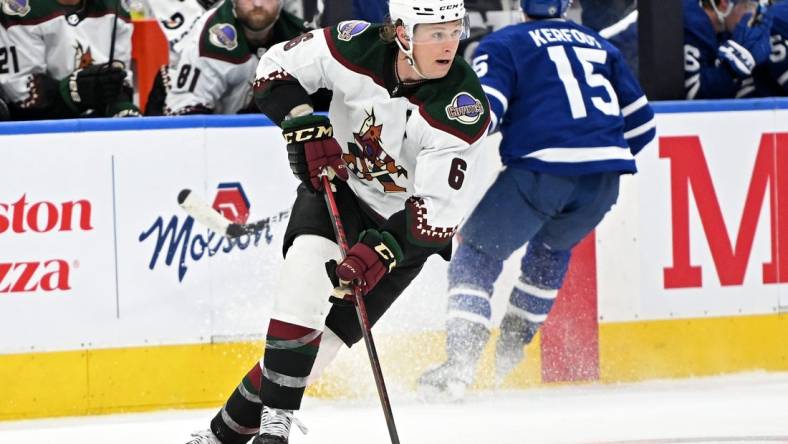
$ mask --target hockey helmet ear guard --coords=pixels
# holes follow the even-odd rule
[[[572,0],[521,0],[521,7],[524,13],[530,17],[547,18],[558,18],[563,17],[568,9],[572,5]]]

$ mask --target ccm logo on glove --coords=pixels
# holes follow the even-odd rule
[[[332,126],[320,126],[316,126],[316,127],[301,129],[283,133],[286,143],[290,144],[296,142],[304,142],[316,139],[333,138],[333,130]]]
[[[333,135],[333,130],[329,120],[326,116],[312,115],[306,115],[287,120],[282,123],[283,135],[286,142],[289,162],[293,174],[312,191],[318,191],[322,189],[321,173],[327,172],[330,181],[335,176],[344,181],[348,179],[348,174],[346,166],[342,158],[342,150]]]

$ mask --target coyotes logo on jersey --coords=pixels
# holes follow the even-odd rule
[[[387,193],[402,192],[407,191],[405,187],[398,186],[392,175],[408,177],[408,172],[401,165],[396,165],[396,161],[383,150],[381,137],[383,125],[376,125],[374,110],[366,116],[359,132],[354,134],[355,143],[348,142],[349,153],[343,155],[343,159],[348,166],[348,168],[357,178],[369,181],[376,180],[383,186],[383,190]]]
[[[77,42],[74,47],[75,51],[74,61],[75,69],[83,69],[94,64],[94,60],[92,55],[91,48],[84,49],[80,42]]]

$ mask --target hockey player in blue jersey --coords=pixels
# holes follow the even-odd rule
[[[771,51],[770,32],[772,18],[771,14],[764,14],[760,5],[752,0],[684,0],[685,70],[685,90],[687,99],[729,98],[749,96],[753,90],[750,77],[756,67],[767,60]]]
[[[766,62],[756,67],[753,71],[752,85],[746,79],[742,87],[755,90],[747,96],[765,97],[774,96],[788,96],[788,0],[776,0],[766,13],[772,19],[771,34],[771,53]],[[746,94],[750,91],[742,91]]]
[[[493,285],[501,272],[504,260],[523,245],[529,243],[521,264],[521,275],[512,289],[496,348],[496,374],[501,379],[521,361],[524,349],[546,319],[564,279],[573,247],[593,229],[617,200],[620,174],[637,172],[634,156],[653,139],[656,131],[653,111],[618,49],[591,30],[563,19],[571,0],[521,0],[526,22],[492,33],[482,41],[475,55],[475,67],[493,111],[491,129],[503,132],[500,153],[505,167],[460,230],[461,241],[449,267],[449,294],[447,328],[447,361],[422,375],[418,382],[421,391],[446,393],[458,398],[472,381],[482,349],[489,339]]]

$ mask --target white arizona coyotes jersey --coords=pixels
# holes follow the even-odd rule
[[[360,21],[348,21],[333,27],[310,32],[285,44],[276,45],[264,55],[257,69],[255,89],[263,91],[267,82],[292,77],[311,95],[321,87],[334,91],[329,113],[336,138],[343,150],[343,158],[350,172],[349,184],[355,194],[377,213],[387,219],[397,212],[405,211],[410,242],[430,245],[447,243],[462,219],[470,211],[472,190],[479,187],[480,174],[475,171],[482,141],[488,127],[490,114],[488,104],[477,77],[465,61],[457,56],[448,75],[442,79],[426,82],[416,89],[404,90],[394,79],[393,65],[398,50],[395,44],[383,42],[379,37],[379,27]]]
[[[235,15],[233,1],[225,0],[207,12],[198,22],[182,42],[182,49],[178,64],[170,68],[171,89],[166,96],[165,114],[186,114],[209,111],[218,114],[234,114],[248,107],[253,99],[251,85],[260,54],[265,53],[265,48],[253,49],[245,36],[242,27]],[[301,20],[282,10],[278,20],[273,27],[269,46],[297,36],[306,30]]]
[[[182,49],[182,42],[191,29],[192,30],[204,14],[206,10],[197,0],[147,0],[148,7],[154,17],[158,22],[170,45],[170,66],[177,66],[180,53]]]
[[[4,0],[0,17],[6,28],[8,41],[0,52],[0,63],[4,52],[10,62],[3,71],[2,84],[10,101],[21,102],[28,100],[31,92],[29,84],[34,74],[45,74],[60,81],[75,70],[94,64],[103,64],[109,61],[116,10],[118,15],[115,37],[114,59],[123,62],[127,69],[127,82],[131,84],[131,42],[132,26],[129,14],[129,0],[92,0],[81,10],[63,6],[53,0]]]

